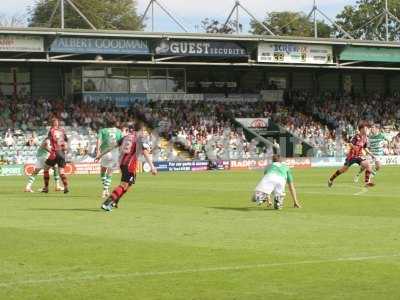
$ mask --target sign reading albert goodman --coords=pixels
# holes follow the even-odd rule
[[[246,49],[241,46],[237,44],[232,42],[196,41],[175,41],[163,40],[155,47],[155,54],[160,55],[187,56],[200,56],[223,57],[244,57],[248,55]]]
[[[50,52],[65,53],[82,53],[105,54],[149,54],[150,52],[147,41],[143,40],[135,39],[117,39],[107,38],[63,37],[58,37],[51,43],[50,48]]]

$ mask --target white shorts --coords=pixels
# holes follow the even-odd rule
[[[119,149],[115,149],[113,150],[102,157],[101,162],[101,167],[112,169],[118,169],[119,165]]]
[[[47,159],[46,157],[38,157],[36,158],[37,160],[35,166],[36,169],[44,169],[46,164],[45,163]]]
[[[271,174],[266,174],[262,179],[256,187],[255,190],[257,192],[262,192],[266,194],[270,195],[274,192],[275,196],[285,196],[285,187],[286,183],[285,179],[277,175]]]

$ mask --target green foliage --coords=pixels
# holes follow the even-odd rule
[[[205,19],[201,21],[201,28],[207,33],[217,33],[228,34],[232,34],[236,32],[236,21],[230,20],[224,27],[224,24],[219,22],[218,20],[207,18],[205,18]],[[239,24],[239,32],[242,31],[242,24]]]
[[[97,29],[139,30],[143,28],[136,10],[136,1],[128,0],[73,0],[73,2]],[[30,16],[28,21],[30,27],[61,27],[60,20],[60,9],[58,9],[50,25],[49,23],[50,17],[59,0],[39,0],[29,11]],[[70,28],[81,28],[86,29],[90,27],[65,0],[65,27]]]
[[[343,27],[347,31],[355,38],[361,38],[371,40],[382,40],[386,38],[385,16],[381,14],[384,12],[384,1],[380,0],[358,0],[354,6],[346,6],[341,13],[337,15],[337,23]],[[392,19],[389,19],[389,39],[399,40],[399,23]],[[394,14],[396,17],[400,18],[400,0],[389,0],[388,3],[390,12]],[[343,37],[342,32],[337,32],[337,37]]]
[[[313,20],[303,13],[299,12],[283,11],[285,12],[274,12],[268,13],[266,17],[263,22],[271,31],[278,35],[285,36],[293,36],[310,37],[314,36],[314,25]],[[321,37],[330,37],[333,30],[331,27],[321,20],[317,20],[318,36]],[[254,21],[251,21],[250,25],[251,27],[251,32],[254,34],[269,34],[261,25]]]

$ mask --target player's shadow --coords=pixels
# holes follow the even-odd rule
[[[69,208],[71,209],[63,208],[31,208],[28,210],[41,211],[76,211],[93,212],[103,212],[99,209],[94,209],[76,208]]]
[[[240,211],[244,212],[247,211],[274,211],[270,208],[264,207],[209,207],[207,208],[214,209],[223,210]]]

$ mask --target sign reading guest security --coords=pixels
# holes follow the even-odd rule
[[[160,55],[166,55],[189,56],[203,56],[226,57],[240,57],[247,56],[247,50],[239,45],[235,43],[229,42],[218,42],[210,41],[206,42],[200,41],[171,41],[163,40],[156,46],[155,50],[155,54]]]
[[[51,44],[50,48],[50,52],[67,53],[83,53],[106,54],[149,54],[150,52],[147,41],[143,40],[135,39],[125,39],[91,38],[62,37],[61,37],[57,37]]]

